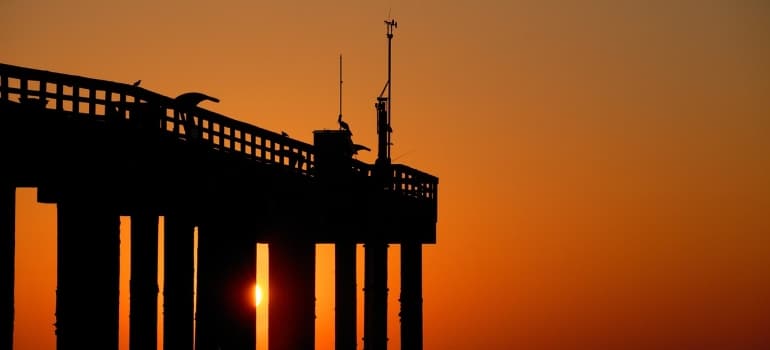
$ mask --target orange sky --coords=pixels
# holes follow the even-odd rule
[[[143,87],[171,96],[195,89],[222,99],[207,108],[311,143],[314,129],[335,128],[338,104],[338,54],[344,55],[344,113],[358,143],[374,146],[376,137],[373,104],[386,79],[385,19],[389,11],[399,22],[393,45],[393,159],[440,176],[438,245],[424,247],[425,349],[726,348],[770,348],[770,164],[770,5],[763,1],[426,1],[291,1],[281,2],[225,1],[4,1],[0,2],[0,62],[129,83],[141,78]],[[34,190],[19,190],[17,212],[17,298],[16,349],[54,348],[55,207],[34,203]],[[331,276],[332,249],[319,247],[318,349],[333,349]],[[397,274],[391,273],[390,346],[398,348]],[[122,328],[121,349],[127,349],[127,332]],[[359,159],[373,161],[375,154],[362,154]],[[398,249],[393,246],[390,256],[395,263]]]

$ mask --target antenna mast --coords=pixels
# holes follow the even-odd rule
[[[387,81],[388,85],[388,103],[387,107],[388,111],[388,125],[390,125],[391,119],[391,113],[392,97],[391,90],[392,86],[391,75],[391,44],[393,36],[393,29],[397,27],[397,22],[393,19],[384,21],[387,27],[388,49],[388,77]],[[390,158],[390,152],[388,152],[388,158]],[[388,140],[390,142],[390,135]]]
[[[392,127],[391,129],[391,113],[392,97],[391,93],[392,83],[391,77],[392,57],[391,51],[392,47],[393,30],[398,27],[395,19],[385,19],[386,29],[386,36],[388,40],[388,76],[386,84],[377,100],[376,106],[377,112],[378,150],[378,156],[377,163],[390,165],[391,161],[391,151],[390,153]],[[387,88],[387,98],[383,96]]]
[[[339,117],[341,120],[342,116],[342,86],[343,82],[342,77],[342,56],[340,53],[339,60],[339,110]]]

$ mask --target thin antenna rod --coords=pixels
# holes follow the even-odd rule
[[[391,124],[391,112],[392,98],[391,93],[392,89],[391,72],[391,44],[393,36],[393,29],[397,27],[397,22],[390,18],[384,21],[386,25],[386,36],[388,40],[388,75],[386,83],[377,99],[375,106],[377,113],[378,152],[376,163],[381,166],[390,166],[391,162],[391,135],[392,131]],[[387,97],[382,96],[387,92]]]
[[[339,116],[341,119],[342,115],[342,86],[343,82],[342,77],[342,56],[340,53],[339,60],[339,110]]]
[[[387,87],[388,91],[387,112],[387,125],[389,129],[387,136],[387,155],[389,161],[390,159],[391,129],[391,116],[392,96],[391,91],[392,87],[391,72],[391,44],[393,36],[393,29],[397,27],[397,23],[395,19],[391,19],[384,21],[387,26],[388,50],[388,72]]]

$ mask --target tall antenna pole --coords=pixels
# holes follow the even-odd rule
[[[391,153],[390,148],[392,143],[391,138],[392,129],[390,125],[391,121],[391,107],[392,103],[391,96],[391,57],[391,53],[393,33],[393,29],[397,27],[397,22],[393,19],[389,19],[385,21],[387,31],[386,36],[388,39],[388,78],[386,83],[377,99],[375,106],[377,113],[378,152],[378,155],[376,163],[381,165],[388,166],[391,164]],[[387,97],[383,96],[387,90]]]
[[[339,81],[339,117],[341,120],[342,114],[342,86],[343,82],[342,77],[342,56],[340,53],[339,60],[339,76],[340,80]]]
[[[390,147],[391,145],[391,115],[392,97],[391,90],[392,86],[391,73],[391,44],[393,36],[393,29],[397,27],[397,23],[394,19],[390,19],[385,21],[387,27],[388,49],[388,75],[387,84],[388,88],[387,119],[388,132],[387,133],[387,157],[389,161],[391,157]]]

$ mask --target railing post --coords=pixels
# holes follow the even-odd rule
[[[20,81],[20,95],[21,99],[26,99],[28,96],[28,80],[25,78],[21,78]]]
[[[63,103],[63,90],[64,86],[62,82],[57,82],[56,85],[56,100],[55,102],[56,110],[60,112],[64,110]]]
[[[72,87],[72,113],[76,115],[79,113],[79,109],[80,99],[79,92],[80,88],[78,84],[73,84]]]
[[[8,102],[8,87],[9,89],[8,82],[8,78],[7,74],[3,73],[0,73],[0,100]]]

